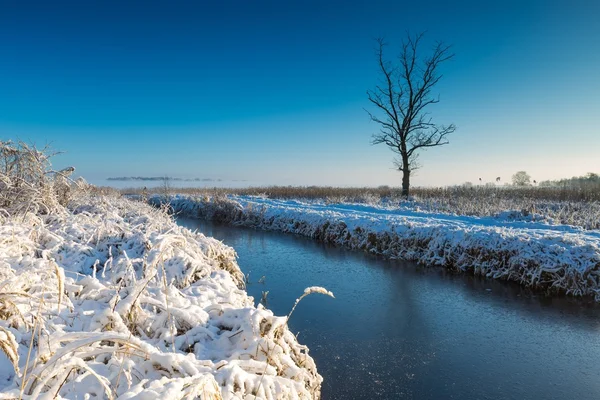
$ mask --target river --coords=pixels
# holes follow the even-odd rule
[[[335,293],[336,299],[316,294],[307,297],[298,306],[288,324],[300,342],[307,345],[323,378],[322,399],[600,399],[600,307],[588,300],[543,297],[514,284],[449,273],[439,268],[428,268],[405,262],[384,260],[370,255],[324,245],[304,237],[218,225],[194,219],[179,218],[180,224],[221,240],[237,250],[240,268],[250,277],[248,292],[258,301],[266,290],[268,306],[278,315],[286,315],[306,286],[321,285]]]

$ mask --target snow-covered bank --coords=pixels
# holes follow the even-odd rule
[[[174,196],[169,202],[175,212],[194,217],[216,220],[239,225],[299,234],[319,240],[390,257],[416,261],[426,265],[435,265],[492,278],[516,281],[529,287],[576,296],[593,296],[600,302],[600,231],[583,229],[566,225],[553,225],[532,221],[516,221],[505,216],[499,218],[458,216],[420,212],[408,209],[393,209],[353,204],[323,204],[276,200],[250,196],[210,197]],[[161,197],[155,196],[149,200],[154,204],[160,203]]]
[[[286,325],[286,317],[277,317],[261,306],[256,307],[243,289],[243,276],[235,260],[234,250],[218,241],[179,227],[163,212],[141,203],[118,198],[83,196],[58,211],[43,216],[30,213],[16,215],[0,214],[0,398],[25,398],[194,399],[250,399],[254,398],[277,399],[319,398],[321,379],[306,347],[299,344]]]

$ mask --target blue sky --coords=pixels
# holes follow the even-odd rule
[[[444,185],[502,177],[506,182],[515,171],[524,169],[539,180],[599,172],[600,58],[600,3],[588,1],[430,1],[422,4],[412,1],[228,1],[112,2],[108,1],[38,2],[0,0],[0,138],[33,141],[65,152],[54,160],[56,167],[71,165],[92,183],[108,176],[162,175],[246,180],[263,184],[400,185],[401,175],[392,168],[393,154],[382,145],[370,146],[371,134],[378,130],[362,108],[369,107],[365,92],[378,82],[373,37],[386,36],[391,53],[408,31],[427,31],[426,40],[442,40],[454,46],[455,59],[443,66],[444,79],[438,87],[442,102],[430,109],[436,122],[457,124],[450,145],[429,150],[421,156],[422,167],[413,178],[413,185]]]

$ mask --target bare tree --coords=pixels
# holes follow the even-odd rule
[[[402,45],[398,60],[394,63],[386,60],[384,56],[385,42],[382,38],[378,39],[376,53],[382,78],[380,84],[373,89],[367,91],[369,101],[375,106],[375,113],[367,111],[372,121],[377,122],[381,127],[380,132],[373,135],[372,144],[384,143],[399,156],[394,161],[395,166],[403,173],[402,184],[402,194],[408,197],[411,172],[418,168],[417,160],[419,151],[427,148],[448,144],[447,136],[455,131],[455,125],[436,125],[426,110],[428,106],[439,102],[439,96],[432,95],[432,90],[442,77],[438,71],[439,65],[455,56],[450,51],[450,47],[440,42],[436,43],[430,55],[426,57],[419,56],[419,46],[423,37],[423,33],[413,36],[408,34]]]

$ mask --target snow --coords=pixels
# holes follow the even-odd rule
[[[308,351],[287,328],[287,318],[275,316],[261,305],[256,306],[244,289],[244,278],[237,264],[235,250],[218,241],[180,227],[163,211],[141,203],[119,198],[86,196],[71,203],[68,209],[48,215],[0,216],[0,398],[39,398],[180,399],[187,398],[220,399],[284,399],[319,398],[321,378]]]
[[[219,220],[234,224],[303,235],[325,242],[395,258],[416,261],[427,266],[441,266],[454,270],[492,278],[516,281],[526,286],[544,290],[550,293],[563,293],[576,296],[593,296],[600,302],[600,231],[567,225],[556,225],[533,218],[526,220],[515,219],[511,212],[501,213],[495,217],[481,217],[443,214],[420,211],[403,204],[397,208],[343,203],[331,204],[293,200],[279,200],[253,196],[197,197],[178,195],[169,200],[174,211],[189,216]],[[157,205],[162,199],[156,196],[149,200]]]

